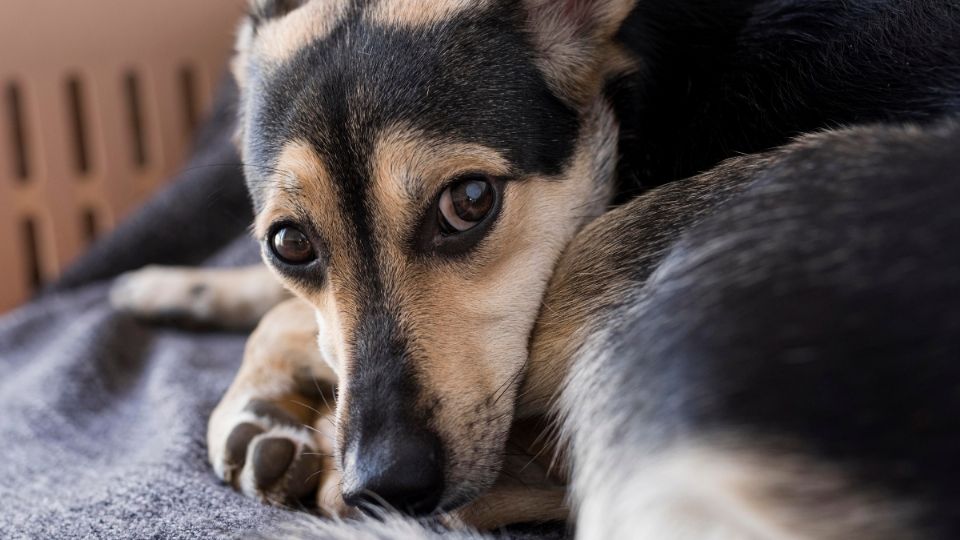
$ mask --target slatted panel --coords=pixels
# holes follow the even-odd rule
[[[99,235],[109,230],[154,192],[179,167],[196,123],[210,104],[214,83],[221,76],[233,39],[233,31],[243,9],[244,0],[165,0],[161,2],[131,2],[127,0],[53,0],[41,3],[30,0],[3,0],[0,4],[0,313],[25,301],[40,283],[52,280]]]

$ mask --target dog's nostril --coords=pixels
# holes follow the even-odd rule
[[[358,483],[343,495],[348,504],[361,508],[368,507],[384,507],[415,515],[425,515],[436,511],[443,491],[443,469],[439,454],[440,445],[435,436],[425,434],[417,437],[405,437],[396,441],[384,441],[366,446],[369,450],[365,453],[363,447],[358,448],[357,463]]]

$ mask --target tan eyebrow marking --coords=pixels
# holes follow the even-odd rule
[[[294,140],[285,144],[278,157],[276,170],[271,176],[265,190],[265,207],[256,218],[255,227],[255,235],[264,236],[273,221],[306,213],[323,228],[325,233],[334,234],[340,227],[337,204],[337,196],[325,163],[306,141]]]
[[[264,22],[257,29],[254,44],[255,54],[265,61],[279,63],[290,60],[295,54],[315,41],[325,38],[343,22],[351,2],[345,0],[313,0],[285,16]]]
[[[397,125],[382,132],[376,140],[370,160],[370,168],[372,175],[373,194],[377,202],[376,207],[380,214],[376,221],[382,225],[382,234],[389,234],[409,227],[415,211],[421,207],[425,199],[440,189],[444,183],[463,173],[472,172],[481,172],[496,176],[507,175],[510,170],[509,161],[498,151],[482,145],[429,136],[414,128],[402,125]]]
[[[441,23],[467,11],[480,11],[484,9],[490,4],[490,0],[382,0],[365,12],[365,20],[389,27],[415,28],[424,28]]]

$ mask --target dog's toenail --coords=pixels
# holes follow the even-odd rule
[[[236,426],[232,431],[228,437],[226,445],[225,460],[227,464],[240,468],[245,464],[247,449],[251,440],[258,435],[263,433],[263,429],[256,425],[249,423],[243,423]]]
[[[296,448],[292,441],[282,438],[269,438],[259,442],[254,450],[253,459],[254,475],[257,485],[262,488],[269,487],[278,481],[285,473],[294,457]]]

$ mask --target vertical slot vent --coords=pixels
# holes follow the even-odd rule
[[[32,217],[25,217],[21,223],[22,247],[24,256],[23,261],[25,265],[30,287],[34,291],[39,290],[43,283],[41,268],[40,254],[41,250],[37,224]]]
[[[185,65],[180,68],[179,75],[180,86],[184,125],[189,136],[194,133],[199,121],[199,113],[197,99],[197,84],[195,70],[190,65]]]
[[[90,169],[90,162],[87,121],[84,90],[80,79],[76,76],[70,76],[67,81],[67,96],[74,155],[74,162],[77,172],[84,176]]]
[[[84,234],[84,238],[88,245],[91,245],[95,241],[99,234],[99,225],[96,212],[93,208],[85,208],[81,214],[81,229]]]
[[[139,168],[143,168],[147,165],[148,159],[145,136],[145,126],[143,113],[140,81],[136,73],[131,71],[124,76],[124,89],[127,102],[128,117],[133,145],[133,163]]]
[[[9,137],[12,146],[9,150],[12,157],[13,172],[14,176],[24,182],[28,179],[30,172],[28,160],[27,139],[23,101],[20,88],[16,83],[7,84],[5,99],[9,121]]]

